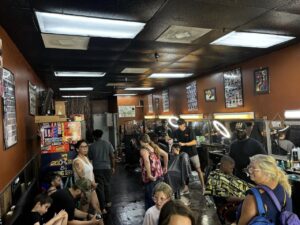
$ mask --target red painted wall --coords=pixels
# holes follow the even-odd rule
[[[0,39],[2,39],[3,63],[4,67],[10,70],[14,74],[16,83],[15,87],[16,101],[17,127],[17,144],[6,150],[4,150],[3,130],[3,117],[2,113],[0,115],[0,156],[0,192],[2,192],[5,186],[11,182],[13,178],[17,175],[31,158],[40,150],[39,141],[37,138],[37,126],[34,122],[34,116],[29,115],[28,96],[28,81],[37,86],[40,90],[43,86],[41,81],[37,76],[28,63],[7,34],[1,26],[0,29]],[[1,108],[0,112],[2,112],[2,108]]]

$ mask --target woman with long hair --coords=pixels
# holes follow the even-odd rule
[[[276,161],[272,156],[266,155],[261,155],[260,154],[250,157],[250,163],[247,169],[251,180],[255,182],[258,185],[263,185],[269,187],[273,192],[280,202],[281,206],[284,206],[287,211],[292,211],[291,189],[291,185],[289,183],[287,175],[277,166]],[[258,215],[255,197],[250,193],[249,193],[244,200],[238,221],[238,225],[244,225],[248,224],[251,219]],[[267,218],[272,221],[276,224],[279,224],[279,212],[266,192],[260,189],[260,192],[266,213]]]
[[[152,193],[154,186],[162,180],[163,175],[167,173],[168,159],[168,154],[151,141],[149,135],[143,134],[140,138],[140,157],[141,155],[140,161],[142,173],[142,179],[145,186],[145,208],[146,210],[155,204],[152,198]],[[161,164],[160,155],[163,159],[163,168]]]
[[[85,140],[81,140],[77,142],[76,146],[76,150],[78,153],[77,157],[73,160],[73,169],[75,181],[81,178],[85,178],[90,180],[92,184],[93,190],[90,192],[86,192],[85,194],[87,198],[87,202],[81,202],[82,206],[82,210],[87,212],[90,204],[92,206],[96,213],[101,213],[101,211],[99,201],[95,190],[97,186],[95,182],[95,180],[93,170],[93,166],[92,164],[87,157],[88,151],[88,145],[86,141]],[[107,212],[102,212],[105,213]]]

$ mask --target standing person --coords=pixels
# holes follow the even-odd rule
[[[229,156],[234,159],[235,163],[235,175],[241,179],[242,179],[248,182],[252,182],[251,181],[247,176],[247,175],[244,171],[247,166],[250,162],[250,157],[255,155],[258,154],[266,154],[266,152],[263,147],[262,144],[247,135],[247,127],[246,123],[242,122],[237,122],[235,126],[235,127],[237,138],[231,145],[230,147],[230,151]]]
[[[196,225],[196,221],[194,217],[193,212],[179,200],[173,200],[169,201],[165,204],[164,205],[161,210],[158,222],[158,225]]]
[[[161,121],[161,126],[159,126],[155,129],[155,133],[156,133],[158,137],[158,141],[162,143],[167,146],[169,146],[169,143],[172,138],[172,130],[168,125],[168,121],[164,119],[162,120]]]
[[[115,173],[115,163],[114,150],[112,144],[107,141],[101,139],[103,134],[103,130],[98,129],[93,132],[93,134],[95,141],[90,147],[89,150],[88,155],[93,164],[95,179],[96,183],[98,183],[97,190],[98,198],[100,201],[100,205],[102,211],[107,207],[111,207],[110,189],[110,185],[111,175]]]
[[[167,201],[171,200],[173,192],[171,187],[167,184],[164,182],[159,182],[155,187],[153,193],[153,199],[155,203],[155,205],[151,207],[146,211],[143,223],[143,225],[157,225],[160,212],[160,211],[163,206]]]
[[[143,134],[140,138],[140,143],[141,147],[140,152],[140,157],[141,155],[140,161],[142,173],[142,179],[145,186],[145,208],[146,210],[155,204],[152,198],[153,189],[157,183],[158,183],[163,179],[163,175],[167,173],[168,159],[168,154],[151,141],[150,137],[146,134]],[[163,156],[164,167],[163,169],[161,165],[160,156]]]
[[[85,178],[90,180],[92,185],[92,191],[86,192],[85,194],[87,198],[87,202],[86,203],[81,205],[83,211],[87,212],[89,208],[89,205],[91,205],[95,211],[97,213],[101,213],[99,202],[95,189],[96,189],[97,185],[95,181],[93,170],[93,166],[92,164],[86,156],[87,156],[88,152],[88,145],[86,141],[85,140],[81,140],[77,142],[76,146],[75,146],[78,153],[77,157],[73,160],[73,169],[75,181],[81,178]]]
[[[274,194],[277,198],[281,206],[285,208],[285,210],[292,212],[291,187],[289,183],[287,175],[277,166],[276,161],[272,156],[264,155],[256,155],[251,157],[250,158],[250,163],[247,169],[250,175],[250,179],[257,185],[262,185],[266,186],[271,189]],[[257,206],[255,198],[250,192],[246,197],[242,205],[241,210],[237,214],[241,216],[238,219],[238,225],[244,225],[248,224],[250,220],[254,217],[258,215]],[[279,216],[281,212],[277,209],[272,200],[264,190],[263,192],[260,188],[260,192],[264,207],[266,211],[266,218],[273,222],[275,224],[281,224],[279,221]]]
[[[186,121],[183,119],[178,119],[177,123],[179,127],[178,128],[174,133],[173,138],[174,136],[174,142],[178,141],[178,143],[181,147],[181,151],[187,153],[189,156],[191,163],[197,171],[200,182],[201,182],[203,194],[205,190],[205,185],[202,171],[201,170],[200,162],[198,154],[196,147],[197,143],[196,138],[194,132],[190,128],[186,126]],[[185,190],[186,193],[189,190]]]
[[[62,210],[46,223],[43,222],[43,217],[42,217],[46,212],[47,214],[48,209],[51,205],[53,201],[52,201],[51,197],[45,194],[40,194],[35,197],[34,202],[34,206],[26,218],[26,223],[24,224],[33,225],[67,225],[68,217],[68,215],[66,211]]]

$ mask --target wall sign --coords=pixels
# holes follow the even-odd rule
[[[198,110],[197,92],[197,90],[196,81],[194,81],[192,82],[188,84],[187,84],[186,88],[187,100],[188,107],[188,111],[193,111]]]
[[[118,106],[119,118],[131,117],[135,117],[135,106],[133,105],[131,106]]]
[[[270,93],[270,86],[269,75],[268,68],[261,68],[263,69],[258,69],[254,71],[254,80],[255,94],[266,94]]]
[[[153,113],[153,95],[151,94],[149,95],[148,96],[148,111],[149,113]]]
[[[17,127],[16,108],[15,87],[15,82],[14,75],[9,70],[5,69],[3,69],[2,79],[0,79],[3,83],[3,96],[2,94],[3,102],[3,113],[4,111],[3,119],[4,135],[4,139],[5,149],[7,149],[17,143]]]
[[[169,92],[168,90],[164,90],[162,93],[162,98],[163,108],[163,112],[169,112]]]
[[[243,89],[242,76],[240,68],[229,71],[225,72],[224,71],[223,77],[224,75],[224,83],[225,103],[225,107],[227,108],[231,108],[242,107],[243,105]]]
[[[30,80],[28,83],[28,88],[29,104],[29,111],[30,115],[36,115],[36,109],[37,93],[37,87],[35,85],[31,84]]]

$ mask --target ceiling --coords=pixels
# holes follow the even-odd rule
[[[89,86],[94,87],[94,91],[81,93],[88,94],[91,99],[102,99],[111,96],[115,93],[131,93],[124,91],[124,85],[129,86],[152,86],[159,89],[181,82],[183,79],[149,79],[149,75],[154,72],[191,72],[195,74],[190,79],[209,73],[286,46],[298,42],[300,35],[300,0],[80,0],[53,0],[49,1],[33,0],[1,0],[0,15],[0,23],[8,33],[41,79],[54,90],[55,98],[72,93],[58,91],[60,87],[70,87]],[[90,38],[87,50],[76,50],[45,48],[34,12],[35,11],[50,12],[142,22],[146,23],[144,29],[133,39],[119,39],[95,37]],[[265,49],[218,46],[210,45],[211,42],[233,30],[288,35],[297,37],[292,42]],[[156,41],[161,35],[165,31],[172,25],[211,29],[208,33],[190,43],[172,43]],[[102,71],[107,73],[104,78],[66,78],[54,77],[53,70]],[[145,72],[141,74],[121,73],[124,68],[150,68]],[[106,86],[107,83],[115,83],[122,82],[123,86]]]

